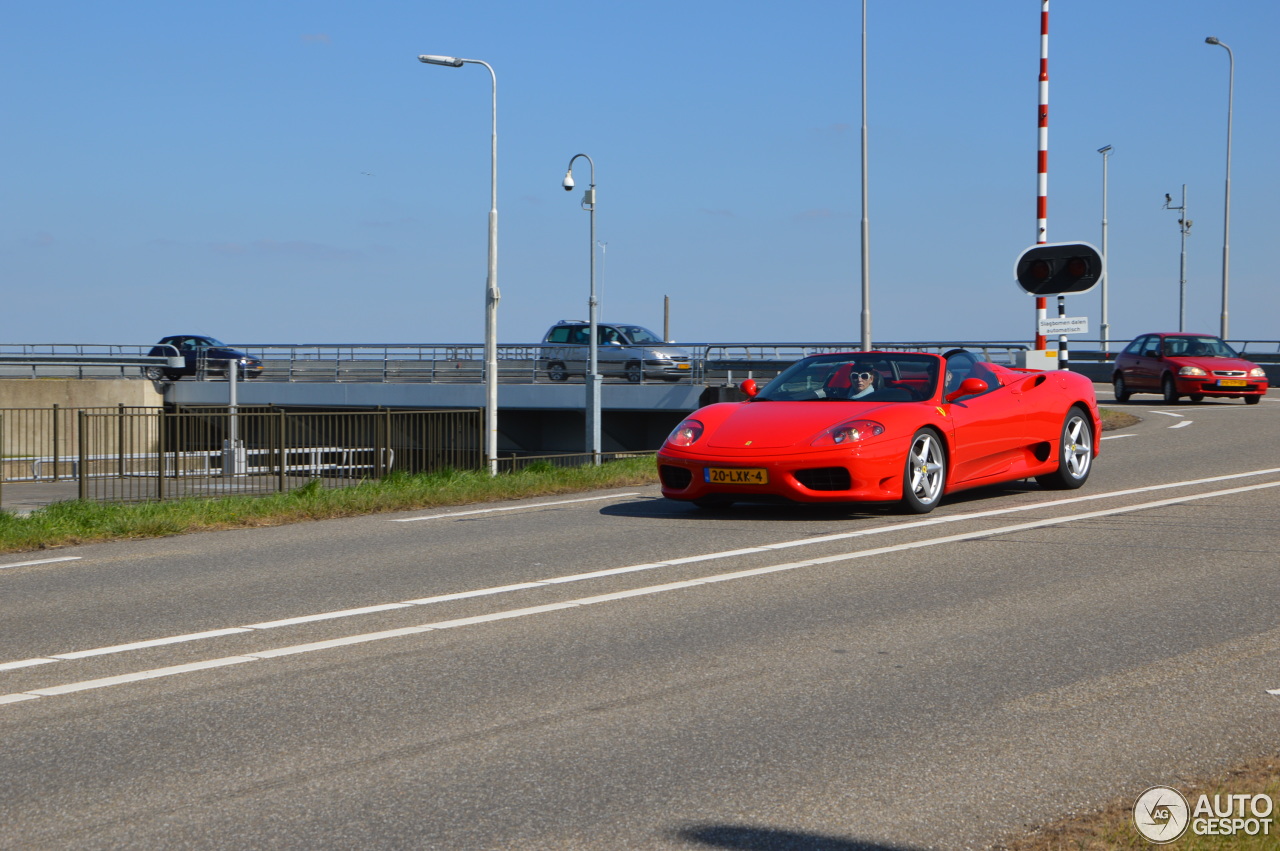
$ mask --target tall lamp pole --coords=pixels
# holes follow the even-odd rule
[[[497,273],[498,214],[497,207],[497,91],[496,74],[489,64],[481,60],[426,54],[418,56],[419,61],[427,64],[458,67],[468,63],[482,65],[490,72],[492,80],[491,190],[491,203],[488,222],[488,266],[486,287],[485,336],[484,347],[485,365],[484,376],[486,392],[485,413],[485,455],[490,474],[496,476],[498,468],[498,419],[497,388],[498,380],[496,330],[498,305],[500,298]]]
[[[1229,75],[1227,125],[1226,171],[1224,201],[1224,226],[1222,276],[1222,302],[1220,326],[1220,336],[1224,341],[1228,339],[1229,330],[1228,301],[1230,251],[1229,245],[1230,217],[1231,161],[1232,133],[1232,112],[1234,77],[1234,57],[1230,47],[1213,36],[1205,38],[1207,44],[1220,46],[1227,50],[1229,61]]]
[[[1102,174],[1102,210],[1101,233],[1101,252],[1103,259],[1103,269],[1107,269],[1108,222],[1107,213],[1108,159],[1112,150],[1112,145],[1107,145],[1097,150],[1102,156],[1103,169]],[[1104,355],[1109,353],[1109,337],[1110,328],[1108,316],[1108,275],[1104,274],[1101,286],[1101,342]]]
[[[601,458],[601,378],[598,368],[598,304],[597,299],[595,249],[596,244],[595,233],[596,196],[593,159],[589,156],[580,153],[571,158],[562,185],[566,191],[571,191],[575,186],[572,174],[573,163],[579,158],[587,159],[590,167],[590,185],[582,197],[581,206],[590,213],[590,231],[589,250],[590,260],[589,331],[589,354],[588,373],[586,377],[586,430],[587,444],[591,452],[594,465],[599,465]]]
[[[866,97],[866,52],[867,40],[866,17],[867,2],[863,0],[862,11],[861,84],[862,88],[861,161],[862,216],[861,221],[861,295],[862,299],[861,320],[861,347],[865,352],[872,349],[870,294],[869,241],[868,196],[867,112]]]

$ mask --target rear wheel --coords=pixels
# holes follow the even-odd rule
[[[1172,375],[1166,374],[1162,381],[1162,392],[1164,400],[1166,404],[1175,404],[1179,402],[1181,396],[1177,393],[1175,383]]]
[[[1128,401],[1131,394],[1122,375],[1118,373],[1113,378],[1114,396],[1117,401],[1122,402]]]
[[[914,434],[906,460],[903,483],[903,502],[908,511],[921,514],[931,512],[938,504],[944,488],[946,473],[946,456],[937,433],[929,429],[923,429]]]
[[[1075,489],[1081,487],[1089,477],[1093,452],[1093,429],[1090,419],[1080,408],[1073,407],[1065,419],[1060,436],[1058,469],[1052,473],[1036,477],[1036,482],[1046,489]]]

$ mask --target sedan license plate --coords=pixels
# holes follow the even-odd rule
[[[760,468],[704,468],[704,480],[710,484],[761,485],[768,485],[768,474],[766,469]]]
[[[1225,387],[1242,387],[1247,386],[1247,382],[1245,380],[1225,379],[1218,379],[1218,386]]]

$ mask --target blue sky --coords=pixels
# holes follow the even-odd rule
[[[533,342],[556,319],[586,317],[590,218],[559,184],[574,153],[595,159],[602,318],[662,327],[664,296],[671,299],[671,336],[680,341],[858,341],[860,334],[860,2],[484,2],[232,0],[31,3],[3,0],[3,181],[0,185],[0,342],[141,343],[192,330],[239,343],[432,343],[482,340],[489,198],[490,77],[482,66],[436,67],[417,62],[419,52],[487,60],[498,74],[500,343]],[[1233,339],[1280,339],[1273,226],[1280,195],[1276,162],[1279,4],[1266,0],[1211,4],[1186,0],[1055,0],[1050,7],[1049,241],[1101,241],[1103,145],[1111,144],[1108,189],[1111,338],[1178,327],[1179,214],[1163,209],[1164,195],[1188,191],[1188,328],[1217,332],[1220,312],[1228,53],[1203,41],[1216,35],[1236,53],[1232,168],[1230,328]],[[1032,339],[1034,303],[1012,280],[1015,257],[1035,241],[1039,0],[869,2],[868,84],[872,319],[875,340]],[[1099,290],[1066,302],[1098,335]],[[574,176],[582,189],[590,177],[579,159]]]

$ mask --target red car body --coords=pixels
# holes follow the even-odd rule
[[[1132,393],[1160,393],[1167,404],[1176,404],[1184,395],[1196,403],[1207,397],[1241,398],[1250,404],[1257,403],[1266,394],[1269,384],[1264,370],[1256,363],[1243,359],[1220,338],[1212,335],[1185,333],[1150,333],[1137,337],[1116,357],[1112,378],[1116,400],[1125,402]]]
[[[821,503],[902,501],[907,509],[922,513],[933,509],[943,493],[1034,476],[1047,487],[1072,488],[1083,485],[1098,451],[1099,418],[1092,383],[1084,376],[1066,371],[1030,371],[983,362],[968,352],[960,351],[944,356],[926,353],[864,352],[816,355],[798,361],[757,393],[752,381],[742,384],[749,400],[709,405],[695,412],[675,429],[657,453],[663,496],[707,506],[743,501],[785,501]],[[849,372],[873,377],[876,389],[863,398],[851,399]]]

